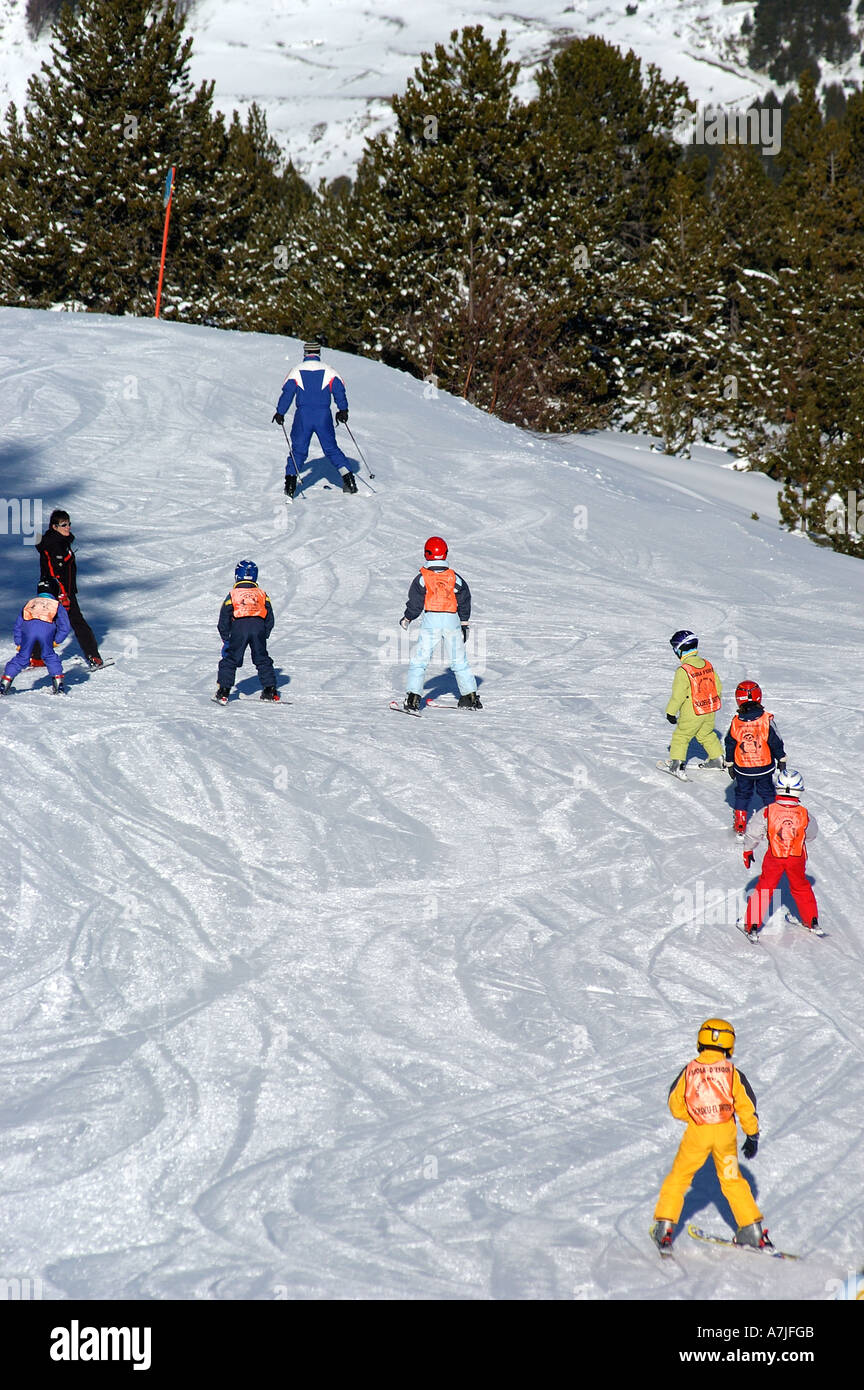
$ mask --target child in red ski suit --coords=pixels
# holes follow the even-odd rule
[[[758,932],[770,905],[771,896],[785,873],[802,923],[810,929],[818,929],[818,908],[812,888],[805,875],[806,861],[806,840],[816,838],[817,822],[799,802],[804,786],[801,773],[777,770],[773,779],[777,794],[776,800],[753,818],[743,840],[743,856],[745,867],[751,868],[757,844],[766,837],[768,845],[763,861],[759,880],[747,903],[746,930],[748,934]]]

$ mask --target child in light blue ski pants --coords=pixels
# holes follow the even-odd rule
[[[406,690],[411,693],[422,694],[426,669],[439,643],[443,640],[448,662],[457,681],[460,696],[476,692],[477,684],[467,660],[460,619],[457,613],[426,611],[421,618],[419,635],[408,669]]]

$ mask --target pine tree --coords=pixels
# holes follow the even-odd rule
[[[661,434],[668,453],[687,447],[698,437],[710,437],[722,412],[727,343],[723,315],[726,297],[725,250],[720,231],[706,199],[685,170],[680,170],[672,180],[657,235],[643,260],[634,263],[621,283],[622,317],[629,312],[628,341],[622,364],[622,407],[632,424]]]
[[[527,258],[520,217],[531,167],[526,163],[527,117],[513,95],[519,67],[508,59],[505,34],[493,45],[479,26],[452,33],[450,49],[438,43],[433,54],[424,54],[403,95],[392,99],[398,130],[371,142],[357,184],[364,197],[354,227],[359,285],[365,300],[364,347],[395,365],[408,366],[437,378],[443,387],[477,400],[487,383],[502,340],[495,342],[489,336],[489,307],[498,300],[498,312],[525,313],[517,287]]]
[[[538,97],[533,104],[534,119],[543,139],[547,166],[555,169],[575,203],[593,207],[592,221],[600,235],[614,236],[633,252],[648,244],[656,232],[669,184],[682,158],[671,132],[686,111],[687,91],[682,81],[667,82],[652,63],[643,75],[641,60],[630,50],[626,55],[602,39],[593,37],[569,42],[537,74]]]
[[[771,374],[777,360],[780,329],[772,310],[777,293],[780,253],[774,188],[758,151],[753,145],[724,145],[709,192],[712,215],[722,237],[725,296],[722,319],[725,342],[721,357],[723,381],[720,415],[723,427],[747,449],[751,436],[764,423],[766,398],[777,382]]]

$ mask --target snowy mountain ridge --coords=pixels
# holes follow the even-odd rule
[[[498,0],[432,0],[398,11],[389,0],[194,0],[187,17],[194,43],[192,73],[195,81],[214,79],[216,105],[228,113],[236,107],[243,113],[254,100],[265,110],[272,133],[304,177],[314,182],[352,173],[362,153],[365,139],[392,125],[389,96],[402,90],[422,53],[447,40],[452,29],[481,23],[492,35],[506,28],[513,56],[525,65],[521,93],[525,100],[533,94],[532,71],[558,44],[595,34],[657,66],[665,78],[682,78],[698,104],[742,109],[772,89],[782,96],[785,88],[749,68],[740,25],[754,10],[750,0],[729,4],[719,0],[586,0],[524,0],[515,11],[503,10]],[[26,0],[0,0],[0,111],[12,100],[22,105],[28,78],[48,55],[50,38],[44,33],[35,44],[29,39],[25,22]],[[857,54],[838,68],[822,62],[822,81],[861,85]]]

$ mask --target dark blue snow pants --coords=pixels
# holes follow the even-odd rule
[[[764,806],[771,804],[776,800],[776,792],[770,772],[757,776],[746,776],[736,771],[734,782],[734,809],[748,809],[755,791]]]
[[[218,685],[230,690],[234,685],[237,668],[243,665],[244,654],[248,646],[263,688],[276,685],[276,675],[272,660],[267,651],[266,619],[255,617],[234,618],[229,636],[223,645],[217,676]]]

